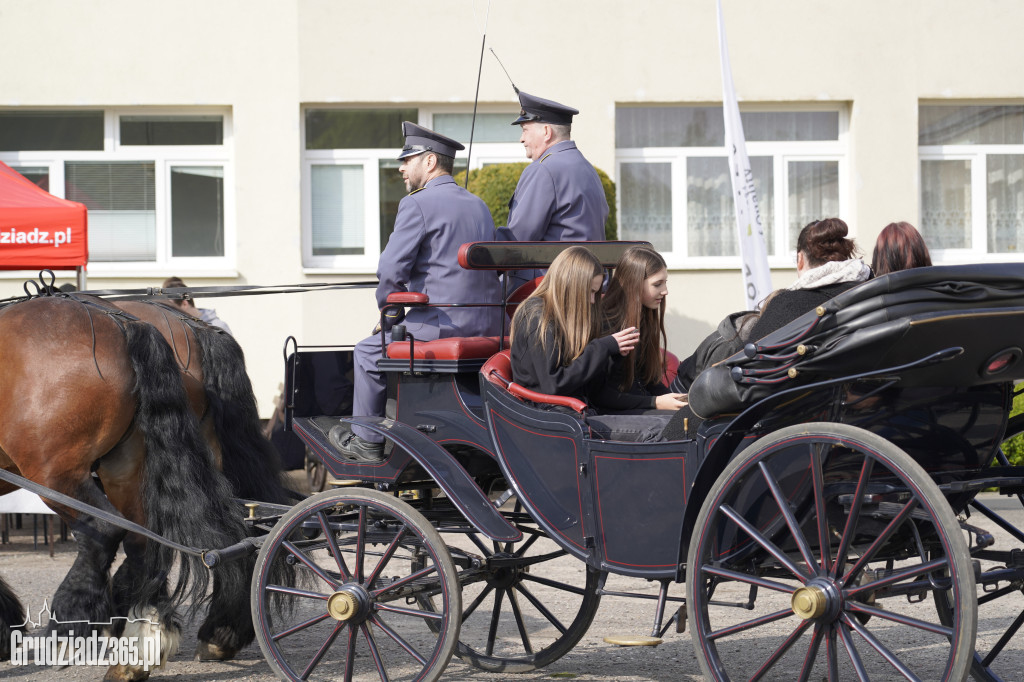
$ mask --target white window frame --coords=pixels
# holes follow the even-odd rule
[[[472,105],[420,105],[404,103],[400,105],[355,104],[339,107],[320,105],[306,105],[302,107],[300,140],[302,145],[301,184],[301,224],[303,272],[307,274],[372,274],[376,272],[381,250],[379,202],[380,198],[378,168],[381,159],[396,159],[399,149],[340,149],[312,150],[306,149],[305,113],[312,109],[417,108],[417,124],[433,129],[434,114],[472,114]],[[364,172],[364,205],[367,209],[364,219],[364,249],[362,254],[314,256],[312,252],[312,168],[316,165],[362,165]],[[489,143],[473,142],[470,170],[478,170],[487,164],[527,162],[522,145],[518,143]],[[510,125],[519,113],[510,105],[486,104],[478,106],[478,114],[487,113],[508,114]],[[467,146],[467,150],[459,153],[456,162],[464,162],[468,151],[468,140],[458,140]]]
[[[50,193],[65,199],[65,161],[107,162],[128,161],[154,163],[157,243],[155,260],[118,262],[88,261],[89,277],[151,277],[154,271],[173,272],[181,276],[236,277],[237,249],[233,128],[230,108],[194,107],[146,107],[116,108],[104,108],[104,150],[88,151],[44,151],[0,152],[0,159],[16,170],[20,167],[45,167],[49,169]],[[224,175],[224,255],[220,257],[171,257],[171,221],[170,170],[171,166],[195,166],[222,167]],[[120,144],[119,116],[162,116],[166,115],[193,116],[212,115],[221,116],[224,122],[223,145],[169,146]],[[33,110],[98,110],[94,107],[22,107]],[[11,278],[24,277],[24,271],[0,271],[0,277]]]
[[[838,140],[820,141],[748,141],[746,145],[748,157],[772,157],[774,180],[773,196],[775,209],[774,252],[768,259],[771,268],[795,267],[795,245],[787,245],[789,212],[788,203],[788,161],[838,161],[840,217],[847,217],[853,233],[856,222],[848,212],[853,208],[848,195],[849,161],[848,146],[849,124],[849,107],[841,103],[833,105],[789,103],[777,105],[741,106],[742,112],[838,112]],[[688,157],[727,158],[727,149],[717,147],[656,147],[616,149],[616,184],[621,176],[621,164],[626,163],[671,163],[672,206],[671,210],[673,251],[661,252],[670,269],[735,269],[741,265],[741,256],[692,256],[687,253],[687,186],[686,165]],[[681,106],[722,106],[700,103],[688,103]],[[621,232],[621,201],[617,217]],[[621,106],[646,106],[639,102]]]
[[[1024,144],[961,144],[957,145],[924,145],[918,147],[919,157],[917,168],[918,180],[918,216],[924,216],[922,166],[923,161],[971,161],[971,246],[963,249],[932,249],[930,253],[933,263],[939,264],[974,263],[983,260],[990,262],[1019,262],[1024,258],[1022,254],[992,252],[988,251],[987,195],[988,191],[987,160],[988,155],[1024,155]],[[963,105],[971,106],[979,103],[971,102]]]

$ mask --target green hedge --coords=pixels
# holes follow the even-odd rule
[[[1024,433],[1004,443],[1002,447],[1004,452],[1009,460],[1011,465],[1018,466],[1024,465]],[[1010,416],[1012,417],[1024,412],[1024,391],[1014,397],[1012,410]]]
[[[520,177],[528,163],[491,164],[471,172],[469,190],[481,198],[489,208],[496,226],[508,225],[508,205]],[[605,224],[605,239],[612,240],[617,239],[616,207],[616,188],[614,183],[604,171],[595,168],[603,186],[610,211]],[[456,182],[465,187],[465,170],[454,175]]]

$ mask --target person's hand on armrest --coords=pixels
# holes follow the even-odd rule
[[[681,393],[668,393],[656,396],[655,403],[656,409],[663,410],[678,410],[687,405],[687,394]]]

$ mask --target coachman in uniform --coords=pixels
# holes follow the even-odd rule
[[[573,116],[579,113],[577,109],[519,91],[521,110],[519,117],[511,123],[522,127],[521,141],[531,162],[523,171],[509,205],[508,227],[517,241],[599,241],[605,239],[604,226],[610,210],[598,174],[570,138]]]
[[[426,293],[432,303],[497,303],[500,299],[499,283],[492,272],[463,269],[458,262],[458,250],[465,242],[494,240],[494,225],[489,210],[482,200],[456,184],[451,174],[457,151],[464,149],[462,143],[410,122],[403,122],[405,145],[398,158],[402,163],[399,170],[410,193],[399,202],[394,231],[380,257],[377,272],[379,283],[375,293],[378,307],[383,308],[390,293],[402,291]],[[418,342],[453,336],[483,336],[499,334],[501,308],[454,308],[413,307],[403,319],[407,330]],[[353,416],[385,416],[386,378],[376,367],[381,355],[380,336],[376,334],[356,344],[354,355],[355,366]],[[346,456],[362,461],[381,461],[384,444],[376,433],[355,426],[351,430],[337,425],[328,433],[333,445]],[[386,320],[385,341],[390,343],[390,327],[399,322],[398,317]]]

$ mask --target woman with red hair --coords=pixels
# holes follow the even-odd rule
[[[894,222],[886,226],[879,235],[872,256],[872,269],[875,277],[901,270],[932,265],[928,248],[919,231],[908,222]]]

